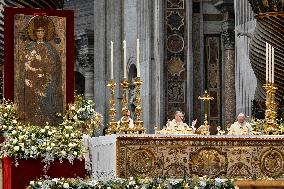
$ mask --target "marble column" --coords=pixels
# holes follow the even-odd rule
[[[85,67],[85,98],[88,99],[93,99],[94,97],[94,66],[92,65],[88,65],[90,66]]]
[[[153,39],[151,44],[151,48],[153,48],[152,53],[153,58],[151,63],[152,77],[152,84],[151,109],[154,110],[151,117],[152,118],[150,124],[153,126],[158,126],[162,127],[164,119],[164,103],[165,105],[164,98],[164,71],[164,29],[164,1],[156,0],[152,2],[152,13],[154,17],[150,22],[150,25],[152,25],[153,30]],[[153,131],[152,127],[149,132]]]
[[[187,61],[186,59],[187,65],[187,102],[188,114],[187,116],[189,120],[189,124],[193,118],[193,114],[194,110],[193,105],[194,100],[193,98],[194,92],[193,88],[193,84],[194,76],[193,78],[194,73],[193,69],[194,67],[194,63],[192,53],[193,55],[193,18],[193,8],[192,10],[193,3],[192,1],[188,1],[190,2],[186,3],[186,12],[187,40],[187,50],[186,54]]]
[[[222,26],[222,35],[224,48],[223,57],[224,57],[223,62],[223,74],[224,82],[223,86],[224,86],[223,94],[224,98],[223,105],[223,124],[226,126],[233,123],[235,119],[236,115],[236,101],[235,78],[235,42],[234,21],[234,17],[233,6],[227,6],[229,7],[225,7],[222,11],[224,16],[224,20]]]
[[[92,80],[94,80],[94,93],[95,107],[96,111],[102,114],[104,118],[108,115],[105,114],[107,113],[106,108],[106,100],[107,102],[106,95],[106,56],[105,52],[107,48],[105,48],[106,46],[106,1],[104,0],[94,1],[94,58],[94,74]],[[87,81],[87,77],[85,80]],[[88,76],[91,77],[91,75]]]
[[[223,83],[222,84],[223,91],[222,96],[223,94],[222,109],[222,125],[227,126],[233,123],[235,119],[236,115],[236,101],[235,78],[235,31],[234,33],[235,27],[234,4],[234,0],[214,0],[214,6],[223,14],[222,31],[222,40],[223,44],[222,53],[223,57],[222,74],[223,72],[222,79]]]

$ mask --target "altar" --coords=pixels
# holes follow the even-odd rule
[[[113,135],[90,138],[90,156],[92,163],[92,175],[94,178],[113,177],[117,176],[122,178],[135,177],[161,177],[166,176],[179,178],[181,177],[194,175],[225,178],[243,178],[247,179],[262,178],[276,178],[283,179],[284,167],[284,136],[240,136],[218,135],[205,136],[203,135],[157,135],[153,134],[131,135],[125,135]]]

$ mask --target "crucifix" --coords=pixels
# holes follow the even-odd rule
[[[207,120],[209,109],[209,104],[210,100],[211,100],[215,99],[209,95],[207,91],[206,89],[203,96],[199,96],[198,99],[204,101],[204,109],[205,113],[204,120],[204,126],[208,126],[208,120]]]

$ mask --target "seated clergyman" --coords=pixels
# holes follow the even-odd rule
[[[128,125],[129,128],[134,128],[134,122],[132,118],[130,117],[131,115],[131,113],[128,109],[126,115],[126,120],[129,124]],[[122,117],[117,123],[119,127],[120,125],[120,124],[122,121],[124,117]]]
[[[183,122],[184,118],[184,113],[180,111],[176,111],[175,114],[175,119],[172,120],[167,122],[166,126],[166,130],[191,130],[193,127],[193,130],[197,120],[193,121],[192,126],[193,124],[192,128],[187,125],[187,124]]]
[[[237,121],[231,125],[230,130],[228,134],[235,135],[251,135],[252,133],[252,127],[247,121],[246,123],[245,116],[243,113],[240,113],[237,117]]]

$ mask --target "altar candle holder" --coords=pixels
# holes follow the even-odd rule
[[[127,120],[127,110],[128,112],[127,103],[128,105],[127,98],[127,93],[129,85],[129,83],[125,78],[121,83],[122,88],[123,90],[122,107],[122,115],[123,115],[120,126],[119,131],[121,133],[128,133],[130,131],[129,128],[129,122]]]
[[[108,125],[109,125],[108,129],[107,130],[107,134],[112,134],[117,132],[118,131],[117,128],[117,122],[115,120],[116,111],[115,106],[115,99],[114,94],[115,96],[115,90],[116,84],[114,80],[112,79],[108,84],[107,86],[110,88],[110,92],[111,92],[109,103],[110,103],[110,107],[109,114],[110,120]]]
[[[277,90],[277,88],[274,83],[268,82],[264,85],[263,86],[266,91],[266,106],[265,117],[264,132],[267,134],[277,134],[278,132],[278,127],[276,122],[277,112],[277,104],[275,99],[275,95]]]
[[[143,82],[140,78],[141,77],[137,77],[134,82],[136,89],[136,100],[135,98],[136,105],[135,110],[136,116],[134,132],[143,133],[145,132],[145,128],[143,126],[143,122],[141,118],[142,113],[141,94],[141,86]]]

